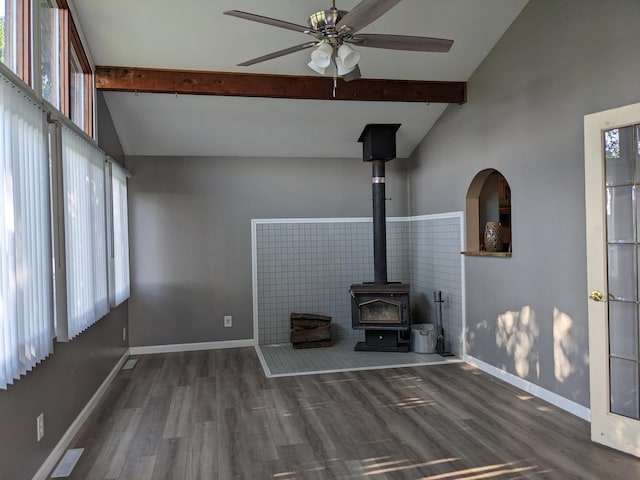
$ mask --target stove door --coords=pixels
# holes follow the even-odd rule
[[[360,324],[402,324],[402,304],[398,302],[378,298],[361,303],[358,305],[359,309]]]

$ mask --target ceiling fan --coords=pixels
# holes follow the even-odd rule
[[[362,29],[383,15],[401,1],[399,0],[363,0],[350,11],[338,10],[335,6],[335,0],[331,0],[331,9],[314,12],[308,19],[308,27],[273,18],[236,10],[225,11],[224,14],[248,20],[299,32],[315,37],[313,41],[297,45],[252,59],[239,64],[237,66],[248,66],[310,48],[317,47],[312,53],[308,66],[322,75],[329,66],[335,65],[335,73],[347,82],[361,77],[361,73],[358,64],[361,55],[350,45],[376,48],[428,52],[448,52],[453,44],[453,40],[417,36],[357,33]]]

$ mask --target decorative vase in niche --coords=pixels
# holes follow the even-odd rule
[[[484,234],[485,250],[491,252],[498,252],[502,251],[503,247],[503,230],[501,224],[498,222],[487,222],[485,226]]]

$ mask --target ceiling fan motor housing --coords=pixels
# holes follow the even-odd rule
[[[337,28],[337,23],[349,12],[335,9],[330,9],[328,10],[318,11],[310,16],[308,22],[309,25],[313,30],[321,32],[323,37],[327,39],[338,38],[342,33],[341,28]]]

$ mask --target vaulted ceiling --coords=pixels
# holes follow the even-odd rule
[[[339,79],[334,99],[332,76],[320,77],[307,67],[310,49],[247,67],[235,66],[243,61],[308,41],[304,34],[223,15],[223,11],[235,9],[305,25],[310,14],[330,7],[330,0],[180,0],[108,0],[83,0],[74,2],[74,10],[94,64],[101,67],[128,67],[115,73],[137,68],[150,69],[141,72],[154,76],[151,84],[168,80],[166,70],[180,70],[181,81],[193,85],[197,77],[211,86],[224,84],[219,77],[208,77],[203,72],[219,72],[278,75],[256,80],[257,90],[273,87],[291,93],[295,90],[287,76],[316,76],[309,88],[313,95],[295,99],[189,94],[188,89],[177,88],[170,93],[148,93],[173,90],[173,86],[155,90],[145,83],[112,84],[105,88],[104,95],[126,155],[290,157],[360,157],[362,150],[356,140],[366,123],[401,123],[397,138],[397,156],[407,158],[449,104],[437,102],[442,96],[430,102],[398,101],[397,97],[384,101],[343,100],[339,98],[363,98],[367,83],[373,84],[374,92],[386,89],[370,79],[448,82],[466,82],[525,5],[528,0],[403,0],[383,16],[363,29],[363,33],[401,34],[453,39],[454,43],[449,53],[409,52],[359,47],[362,80],[346,83]],[[391,90],[409,93],[414,84],[383,82]],[[226,76],[227,85],[242,90],[244,77]],[[336,0],[340,10],[351,10],[359,0]],[[109,80],[114,70],[100,67],[98,78]]]

